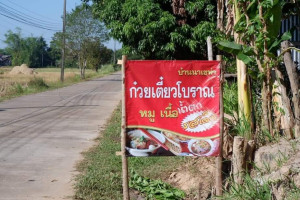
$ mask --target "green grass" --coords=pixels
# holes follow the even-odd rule
[[[251,131],[251,125],[249,121],[245,115],[243,114],[238,121],[236,125],[232,128],[232,132],[247,139],[248,140],[252,139],[251,134],[252,134]]]
[[[231,180],[231,185],[229,189],[225,191],[222,197],[217,198],[217,199],[228,200],[234,199],[235,200],[257,200],[255,199],[264,200],[271,200],[272,198],[272,188],[271,184],[267,182],[263,183],[261,183],[258,181],[254,179],[248,174],[246,174],[244,178],[244,180],[243,184],[238,184]]]
[[[276,163],[279,168],[280,168],[289,160],[289,156],[288,156],[284,153],[279,150],[278,156],[275,158]]]
[[[0,74],[4,74],[5,72],[5,70],[0,68]]]
[[[223,99],[224,103],[224,112],[231,115],[232,116],[234,116],[234,113],[238,113],[238,90],[237,83],[231,83],[225,82],[224,85]]]
[[[258,180],[254,179],[248,174],[245,175],[245,176],[242,184],[239,184],[235,183],[231,178],[229,181],[230,186],[229,188],[224,190],[223,196],[214,198],[211,199],[218,200],[216,199],[229,200],[233,199],[236,200],[270,200],[274,199],[273,188],[277,188],[279,185],[284,187],[284,192],[285,190],[284,197],[282,197],[286,200],[299,200],[300,198],[300,190],[291,179],[288,179],[284,181],[280,182],[272,182],[264,180]]]
[[[291,187],[289,191],[288,191],[286,196],[286,200],[299,200],[300,198],[300,190],[292,181],[291,186]]]
[[[115,152],[120,151],[121,109],[119,105],[118,107],[114,112],[111,118],[108,122],[105,129],[101,132],[100,136],[97,140],[97,145],[84,154],[84,160],[78,164],[78,169],[81,173],[76,180],[76,190],[75,199],[93,200],[112,200],[122,199],[122,190],[121,167],[122,164],[120,156],[116,156]],[[129,171],[133,170],[140,175],[148,177],[152,179],[156,179],[167,175],[167,173],[173,170],[181,164],[185,159],[181,157],[151,157],[143,158],[133,157],[128,159]]]
[[[42,88],[46,89],[49,88],[49,87],[42,78],[36,77],[35,77],[28,82],[28,87],[34,88],[38,88],[42,89]]]

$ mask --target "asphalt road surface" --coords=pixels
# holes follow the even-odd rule
[[[45,92],[33,95],[24,96],[0,103],[0,200],[15,200],[70,199],[73,194],[74,175],[78,173],[75,168],[76,163],[82,159],[81,153],[95,144],[94,139],[98,136],[99,132],[118,104],[121,99],[121,73],[116,73],[103,78],[76,84],[65,88]]]

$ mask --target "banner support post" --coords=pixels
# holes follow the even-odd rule
[[[129,193],[128,174],[128,163],[126,155],[126,122],[125,97],[125,66],[127,61],[127,57],[126,55],[122,55],[122,115],[121,134],[121,145],[122,165],[122,173],[123,185],[122,183],[123,189],[123,200],[130,200]]]
[[[223,98],[223,90],[224,74],[222,62],[222,57],[221,55],[217,55],[217,61],[220,61],[220,95],[219,93],[220,101],[220,137],[219,135],[220,141],[220,152],[218,157],[216,157],[216,194],[217,196],[221,196],[223,192],[222,187],[222,181],[223,183],[222,175],[222,171],[223,153],[223,139],[224,121],[224,117]]]

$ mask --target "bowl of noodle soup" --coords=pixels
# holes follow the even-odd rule
[[[213,141],[210,139],[193,139],[188,142],[188,148],[191,153],[198,156],[207,156],[211,155],[214,151],[215,150]]]
[[[146,135],[140,130],[136,129],[136,130],[129,131],[127,134],[127,138],[129,139],[129,144],[126,148],[131,155],[134,156],[147,156],[152,153],[160,147],[160,145],[158,144]],[[147,130],[148,132],[162,143],[165,143],[165,137],[159,132],[152,130]]]

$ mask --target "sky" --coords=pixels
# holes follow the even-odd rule
[[[46,41],[49,45],[52,37],[56,30],[61,31],[62,29],[62,24],[63,6],[64,0],[0,0],[0,48],[5,48],[6,44],[2,41],[5,40],[5,34],[9,30],[15,31],[17,27],[21,28],[22,36],[25,37],[32,36],[37,37],[42,36]],[[27,21],[31,24],[34,23],[38,25],[51,30],[47,30],[39,28],[33,27],[32,25],[28,25],[9,18],[13,16],[16,15]],[[67,12],[71,12],[75,7],[81,4],[81,0],[66,0],[67,4]],[[114,49],[114,42],[112,38],[110,41],[105,44],[109,49]],[[116,42],[116,49],[120,49],[122,45],[118,42]],[[26,19],[34,19],[35,21]],[[12,12],[14,13],[12,14],[7,14]]]

